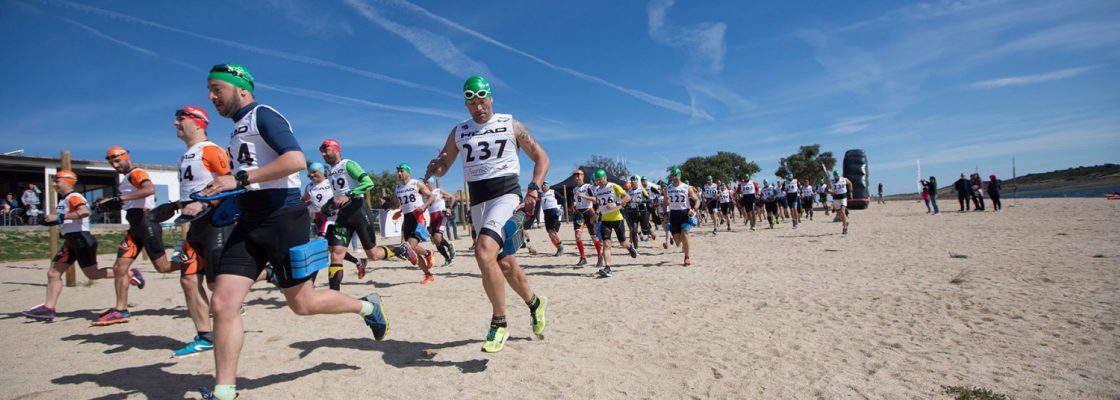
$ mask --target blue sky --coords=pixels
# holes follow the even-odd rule
[[[945,184],[964,170],[1011,177],[1011,158],[1016,157],[1019,174],[1120,160],[1120,1],[773,2],[712,1],[424,2],[389,0],[212,2],[4,1],[0,2],[0,50],[7,57],[0,65],[0,134],[6,151],[22,147],[31,155],[53,156],[68,148],[76,158],[99,159],[110,145],[126,146],[139,162],[174,164],[183,150],[171,124],[173,110],[192,103],[212,112],[211,137],[224,146],[233,123],[218,116],[206,98],[205,73],[214,63],[237,62],[246,65],[258,81],[257,99],[275,107],[290,119],[309,159],[318,160],[317,145],[327,137],[341,140],[344,155],[371,170],[388,169],[400,162],[425,165],[455,123],[468,117],[458,90],[466,76],[483,73],[494,84],[496,112],[512,113],[532,130],[553,159],[549,177],[558,181],[592,153],[621,158],[637,173],[661,177],[666,167],[692,156],[732,150],[760,164],[767,176],[800,145],[816,143],[840,157],[847,149],[862,148],[869,154],[871,183],[883,182],[887,193],[913,191],[918,158],[924,176],[937,175]],[[444,185],[461,186],[457,164]],[[529,163],[523,162],[523,179],[530,174]]]

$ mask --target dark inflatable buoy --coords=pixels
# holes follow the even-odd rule
[[[854,149],[846,151],[843,161],[843,176],[847,178],[851,181],[853,186],[850,190],[850,196],[848,200],[848,207],[855,210],[866,209],[870,203],[870,197],[868,173],[868,164],[866,154],[862,149]]]

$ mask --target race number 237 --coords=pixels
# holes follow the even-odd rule
[[[503,156],[505,148],[508,142],[508,139],[501,139],[493,141],[493,146],[489,141],[481,141],[477,142],[478,148],[477,150],[479,154],[476,158],[474,153],[476,149],[469,143],[464,143],[463,146],[466,153],[466,162],[472,162],[476,160],[482,161],[489,159],[492,157],[499,158]],[[497,145],[497,154],[495,155],[493,150],[490,148]]]

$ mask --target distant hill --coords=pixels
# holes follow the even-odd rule
[[[1049,197],[1099,197],[1109,193],[1120,192],[1120,165],[1108,163],[1106,164],[1087,167],[1083,166],[1041,173],[1029,174],[1012,179],[1003,180],[1003,197],[1009,197],[1014,193],[1017,197],[1026,198]],[[938,190],[939,198],[944,199],[957,196],[952,186],[958,177],[953,176],[950,180],[939,180],[947,185]],[[918,199],[918,192],[887,196],[891,199]]]

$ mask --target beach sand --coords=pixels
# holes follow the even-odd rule
[[[513,291],[507,291],[512,338],[500,354],[479,352],[491,313],[467,239],[456,241],[461,253],[453,267],[438,269],[435,284],[419,286],[420,272],[400,261],[376,262],[364,281],[358,282],[349,263],[343,292],[357,297],[376,290],[383,296],[392,327],[385,341],[375,342],[366,326],[354,315],[298,317],[285,307],[280,293],[260,282],[248,296],[239,385],[242,399],[459,398],[599,398],[906,399],[946,398],[941,385],[979,386],[1020,399],[1120,399],[1120,202],[1095,199],[1025,199],[1001,213],[956,213],[956,204],[944,201],[944,215],[930,217],[920,203],[897,201],[852,212],[851,234],[842,238],[839,226],[821,213],[794,231],[788,223],[750,233],[739,222],[734,232],[711,235],[709,226],[693,237],[693,267],[681,267],[681,254],[661,250],[660,241],[641,243],[641,256],[633,260],[615,245],[613,279],[594,279],[594,268],[573,269],[577,259],[570,223],[562,226],[566,255],[556,258],[541,228],[529,231],[542,255],[519,257],[536,291],[550,299],[546,339],[532,340],[527,309]],[[47,260],[0,263],[0,355],[0,398],[39,399],[197,398],[197,386],[212,386],[212,354],[177,360],[167,358],[194,335],[176,274],[158,275],[147,262],[138,262],[148,277],[148,288],[129,292],[133,321],[95,329],[88,322],[114,302],[110,280],[64,289],[55,323],[31,322],[16,313],[43,301]],[[963,283],[950,282],[964,270]]]

